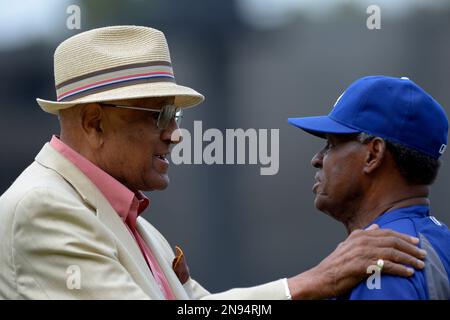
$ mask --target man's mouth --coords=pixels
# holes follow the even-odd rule
[[[320,184],[320,182],[316,181],[313,186],[312,189],[312,191],[315,195],[317,192],[317,190]]]
[[[158,154],[154,154],[154,157],[158,159],[158,161],[162,161],[161,162],[168,165],[169,163],[169,162],[167,158],[168,153],[162,153]]]
[[[317,188],[318,188],[320,184],[320,180],[318,176],[318,174],[316,174],[315,177],[315,181],[312,188],[312,191],[315,195],[317,192]]]

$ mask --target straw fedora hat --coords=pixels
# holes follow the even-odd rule
[[[139,98],[174,96],[175,100],[174,104],[181,108],[191,107],[200,103],[204,100],[204,96],[190,88],[176,84],[167,43],[163,33],[153,28],[138,26],[113,26],[95,29],[78,34],[64,41],[56,48],[54,56],[54,71],[57,101],[36,99],[38,104],[45,111],[57,115],[59,110],[69,108],[77,104]]]

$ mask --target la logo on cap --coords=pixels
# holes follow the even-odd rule
[[[442,155],[445,151],[447,146],[444,144],[443,143],[439,150],[439,153]]]
[[[333,104],[333,109],[335,107],[343,95],[344,95],[345,91],[337,98],[337,99],[334,105]]]

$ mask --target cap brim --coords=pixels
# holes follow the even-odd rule
[[[83,104],[97,102],[104,102],[118,100],[157,97],[175,96],[174,104],[181,108],[185,108],[192,107],[204,101],[204,96],[191,88],[172,83],[145,83],[125,87],[112,89],[102,92],[91,94],[76,100],[65,102],[61,102],[39,99],[35,99],[39,105],[44,111],[57,115],[59,110],[69,108],[79,104]]]
[[[361,130],[356,130],[340,123],[332,119],[328,116],[317,116],[315,117],[289,118],[288,117],[288,122],[292,125],[305,131],[306,132],[321,138],[326,138],[326,134],[350,134],[359,133]]]

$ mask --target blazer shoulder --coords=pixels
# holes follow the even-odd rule
[[[49,201],[57,200],[60,198],[70,198],[74,201],[82,201],[82,199],[73,187],[63,177],[53,170],[45,167],[34,161],[31,165],[26,168],[0,198],[0,206],[2,212],[8,212],[15,211],[19,203],[28,201],[31,199],[35,199],[35,205],[44,205],[49,203]]]
[[[10,236],[19,225],[24,223],[28,224],[36,219],[44,217],[49,218],[55,221],[71,221],[72,214],[77,214],[79,220],[97,224],[96,214],[96,210],[84,201],[74,188],[69,183],[57,173],[50,169],[43,167],[35,162],[28,167],[16,180],[11,186],[0,198],[0,231],[1,235],[0,239],[4,240]]]

